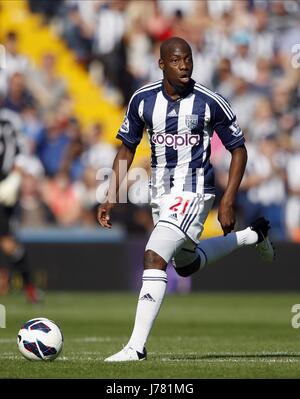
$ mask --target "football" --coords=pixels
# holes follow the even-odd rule
[[[46,318],[36,318],[28,321],[22,326],[18,333],[17,340],[18,347],[22,355],[29,360],[42,360],[46,361],[53,360],[58,357],[63,347],[63,335],[60,329],[56,323]]]

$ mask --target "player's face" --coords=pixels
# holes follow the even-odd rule
[[[193,62],[192,55],[190,49],[184,46],[176,46],[169,50],[164,59],[160,59],[159,64],[160,68],[163,70],[164,76],[173,87],[178,88],[182,88],[188,85],[190,81],[193,69]]]

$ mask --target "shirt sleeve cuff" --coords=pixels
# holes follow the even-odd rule
[[[127,139],[119,133],[118,133],[116,137],[117,139],[121,140],[123,144],[124,144],[130,149],[134,149],[136,148],[138,144],[137,143],[133,143]]]
[[[226,144],[226,149],[228,150],[232,150],[243,145],[245,142],[245,138],[243,137],[241,137],[239,138],[233,142],[232,142],[228,144]]]

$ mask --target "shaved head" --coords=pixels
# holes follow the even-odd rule
[[[190,45],[183,39],[179,37],[171,37],[163,42],[160,47],[160,57],[161,59],[165,59],[169,54],[173,52],[178,48],[184,51],[192,53],[192,51]]]
[[[193,84],[191,77],[193,69],[192,51],[190,45],[183,39],[179,37],[172,37],[163,42],[160,47],[160,58],[158,62],[159,68],[162,70],[164,79],[164,86],[167,92],[175,98],[182,96],[190,91]]]

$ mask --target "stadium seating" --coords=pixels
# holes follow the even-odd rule
[[[88,74],[76,61],[74,55],[60,38],[45,25],[39,15],[35,15],[29,12],[26,1],[13,1],[0,1],[0,13],[1,17],[0,38],[3,38],[8,30],[14,30],[19,34],[20,40],[20,49],[22,53],[28,57],[35,66],[40,64],[42,55],[46,52],[51,52],[57,56],[57,69],[59,74],[66,82],[71,96],[74,102],[74,108],[76,115],[85,127],[94,122],[99,122],[103,125],[105,133],[105,139],[117,145],[118,141],[114,138],[123,118],[124,110],[107,100],[104,96],[101,87],[92,82]],[[136,162],[148,154],[147,142],[143,142],[138,150],[137,155]]]

